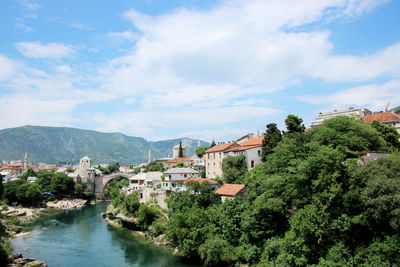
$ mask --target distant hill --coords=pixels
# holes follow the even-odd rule
[[[80,158],[86,155],[90,157],[94,164],[118,162],[123,165],[147,162],[148,158],[148,150],[151,149],[152,160],[172,156],[172,148],[181,141],[183,146],[187,148],[187,155],[192,157],[199,141],[188,138],[184,138],[153,142],[145,140],[144,138],[128,136],[121,133],[104,133],[91,130],[86,130],[73,128],[61,127],[29,126],[23,126],[21,127],[0,130],[0,160],[16,160],[23,159],[25,151],[28,152],[28,160],[36,163],[43,162],[47,163],[68,162],[78,163]],[[207,142],[201,141],[201,145],[210,145]]]

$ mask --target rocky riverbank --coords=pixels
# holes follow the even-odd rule
[[[162,234],[155,237],[149,234],[149,232],[141,231],[138,223],[138,219],[134,217],[128,217],[121,213],[110,204],[106,212],[101,214],[102,217],[104,217],[106,222],[111,225],[115,227],[122,227],[131,230],[133,235],[140,237],[152,243],[157,246],[170,247],[170,243],[165,239],[165,235]],[[174,250],[174,254],[177,254],[178,250]]]
[[[81,208],[85,205],[87,204],[87,200],[81,199],[64,199],[62,200],[50,201],[46,203],[47,208],[66,209],[70,209]]]
[[[22,232],[24,229],[24,227],[18,224],[23,224],[39,219],[42,212],[43,214],[48,209],[74,209],[81,208],[87,204],[87,200],[81,199],[64,199],[60,200],[48,202],[46,204],[47,209],[41,208],[9,207],[11,206],[6,207],[1,210],[1,214],[4,219],[0,219],[0,235],[3,241],[7,241],[7,239],[12,238],[19,238],[30,234],[30,232]],[[6,266],[18,266],[35,267],[33,266],[44,267],[48,265],[44,261],[33,259],[28,258],[24,258],[21,253],[17,253],[9,256],[9,264]]]
[[[44,261],[40,260],[32,259],[28,258],[24,258],[22,254],[20,253],[15,253],[9,257],[10,261],[10,263],[6,266],[9,267],[47,267],[47,265]]]

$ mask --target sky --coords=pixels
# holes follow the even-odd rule
[[[274,122],[284,130],[284,120],[289,113],[302,117],[307,128],[320,112],[353,107],[381,111],[390,102],[391,108],[400,104],[400,1],[390,0],[193,0],[84,0],[0,0],[0,129],[29,125],[62,126],[90,129],[105,132],[121,132],[127,135],[144,137],[149,140],[160,140],[183,137],[206,140],[225,141],[236,139],[250,132],[265,131],[266,124]]]

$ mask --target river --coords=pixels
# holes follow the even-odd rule
[[[183,258],[172,254],[172,250],[164,247],[155,246],[133,235],[132,232],[126,229],[116,228],[107,224],[99,214],[105,211],[108,203],[104,202],[99,204],[84,207],[80,210],[64,211],[51,211],[33,223],[26,225],[25,230],[33,232],[25,237],[13,239],[14,252],[21,252],[26,258],[34,258],[44,260],[51,267],[71,266],[75,267],[82,266],[118,266],[176,266],[180,267],[189,266],[200,266],[187,263]]]

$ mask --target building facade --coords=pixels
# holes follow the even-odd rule
[[[322,125],[324,121],[335,117],[342,116],[346,116],[352,118],[361,120],[367,115],[372,114],[371,110],[365,109],[355,109],[351,107],[351,108],[344,110],[335,110],[331,112],[322,113],[321,111],[315,121],[311,124],[311,127]]]
[[[205,152],[206,158],[206,176],[207,178],[211,178],[222,177],[223,173],[222,168],[222,162],[225,157],[225,152],[226,152],[232,149],[241,147],[239,144],[234,141],[235,142],[221,143],[220,143],[213,147],[209,149]]]

